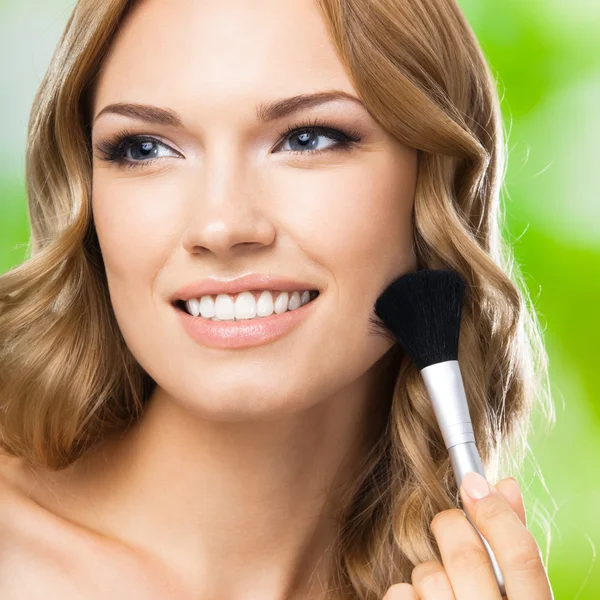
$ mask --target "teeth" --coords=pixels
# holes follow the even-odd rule
[[[288,292],[281,292],[274,303],[274,312],[278,314],[285,313],[288,308],[289,301],[288,300],[289,296]]]
[[[264,289],[256,301],[255,294],[249,291],[243,292],[237,295],[235,300],[227,294],[217,294],[215,301],[211,295],[203,296],[199,299],[191,299],[185,302],[187,312],[194,316],[200,316],[215,321],[230,320],[244,320],[269,316],[274,313],[281,314],[289,310],[294,310],[314,299],[319,293],[306,290],[302,292],[295,291],[290,294],[286,292],[271,292]]]
[[[303,291],[303,292],[300,298],[301,304],[302,305],[303,305],[309,302],[311,298],[310,295],[310,291]]]

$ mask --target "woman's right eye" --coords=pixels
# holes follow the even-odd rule
[[[175,153],[170,156],[181,156],[164,143],[155,138],[126,135],[110,140],[100,140],[97,145],[97,149],[104,155],[100,159],[113,163],[130,168],[144,167],[158,159],[164,157],[159,154],[159,146]],[[136,160],[139,158],[143,160]]]
[[[165,144],[156,140],[134,140],[125,146],[124,155],[125,158],[132,158],[136,161],[136,158],[159,158],[159,147],[168,148]],[[127,156],[128,151],[132,151],[132,154],[138,156]]]

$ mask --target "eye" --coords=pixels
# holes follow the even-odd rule
[[[153,158],[157,158],[161,157],[160,148],[169,149],[168,146],[157,140],[151,139],[133,139],[126,144],[124,151],[124,159],[133,160]]]
[[[279,133],[280,141],[275,148],[281,147],[290,154],[318,154],[327,152],[349,150],[361,140],[361,135],[355,131],[349,131],[345,132],[326,123],[315,120],[296,124]],[[122,130],[113,137],[108,139],[100,140],[96,143],[96,148],[101,154],[98,159],[127,168],[143,168],[162,158],[170,156],[181,157],[182,155],[163,142],[151,136],[143,135],[135,135],[127,130]],[[319,147],[319,138],[327,138],[334,142],[322,148]],[[286,146],[289,139],[290,145],[289,150]]]
[[[128,168],[135,168],[144,167],[165,156],[182,156],[177,152],[164,143],[154,137],[141,135],[134,135],[125,130],[120,132],[111,139],[101,140],[96,144],[96,148],[103,156],[98,157],[102,160],[109,162]],[[161,153],[161,149],[166,150],[171,154]]]
[[[284,138],[284,142],[290,142],[290,148],[285,148],[286,143],[283,144],[285,150],[293,154],[306,154],[321,153],[331,151],[339,151],[349,149],[361,140],[361,136],[358,132],[350,131],[346,133],[336,128],[325,123],[316,120],[303,124],[296,124],[291,126],[283,132],[279,132],[280,137]],[[327,145],[323,148],[319,148],[319,138],[327,138],[335,143]]]

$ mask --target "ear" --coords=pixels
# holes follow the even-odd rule
[[[494,487],[496,489],[505,497],[524,525],[527,526],[526,515],[523,499],[520,487],[516,479],[509,477],[498,482]]]

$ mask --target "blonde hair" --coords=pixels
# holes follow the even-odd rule
[[[474,35],[454,0],[317,0],[334,44],[360,97],[377,120],[396,138],[419,151],[413,225],[418,268],[452,268],[467,281],[458,355],[477,442],[489,480],[497,480],[503,460],[509,460],[512,474],[524,463],[532,407],[538,404],[553,419],[546,355],[537,319],[509,246],[503,241],[500,204],[506,153],[496,84]],[[7,455],[24,458],[31,466],[61,470],[88,451],[106,434],[121,431],[139,417],[155,384],[126,347],[112,309],[90,205],[92,177],[90,107],[94,81],[118,27],[134,3],[127,0],[80,0],[72,13],[34,101],[28,131],[26,171],[31,237],[26,261],[0,277],[0,446]],[[380,599],[394,582],[409,581],[412,568],[424,560],[442,560],[428,525],[437,512],[458,505],[460,498],[444,444],[418,368],[404,354],[391,351],[388,368],[393,382],[382,433],[361,465],[353,487],[341,491],[345,507],[333,553],[332,598]]]

